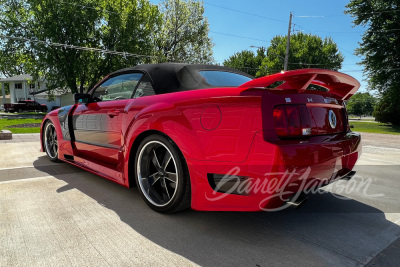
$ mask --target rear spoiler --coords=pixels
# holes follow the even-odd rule
[[[301,70],[296,70],[279,73],[252,80],[241,85],[239,88],[260,88],[272,90],[291,90],[295,89],[299,93],[303,93],[308,87],[311,84],[317,85],[326,88],[333,97],[343,100],[348,100],[360,88],[360,84],[357,80],[350,76],[339,72],[322,69],[299,69]],[[267,88],[270,86],[278,82],[284,82],[275,88]]]

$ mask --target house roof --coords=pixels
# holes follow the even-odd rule
[[[32,80],[32,76],[28,74],[21,74],[23,75],[12,76],[14,77],[4,78],[0,79],[0,82],[20,82],[18,81],[22,82],[28,80]]]

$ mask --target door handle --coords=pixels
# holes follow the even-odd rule
[[[107,114],[110,118],[113,118],[114,116],[118,116],[120,112],[116,110],[110,110],[112,111],[108,111]]]

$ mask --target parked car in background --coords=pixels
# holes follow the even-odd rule
[[[298,206],[306,199],[298,193],[305,193],[316,184],[327,184],[342,178],[350,179],[354,174],[352,170],[361,152],[361,136],[350,130],[345,102],[361,87],[355,79],[345,74],[329,70],[317,69],[304,69],[275,74],[257,79],[242,72],[220,66],[164,63],[151,65],[141,65],[112,73],[86,94],[75,94],[76,105],[66,106],[48,113],[43,121],[41,129],[41,148],[51,161],[64,161],[106,178],[127,187],[136,185],[146,204],[158,212],[169,213],[188,208],[207,211],[255,211],[269,209],[286,204]],[[259,184],[269,183],[275,190],[259,190]],[[284,192],[285,195],[276,196],[276,192]],[[298,173],[305,173],[300,177],[294,175]],[[276,175],[270,179],[266,174]],[[280,180],[272,185],[274,179]]]
[[[0,111],[4,111],[4,105],[1,105],[0,107]]]
[[[13,113],[14,112],[18,112],[20,113],[26,111],[36,111],[47,112],[48,108],[47,105],[43,104],[41,104],[33,100],[22,100],[17,103],[13,103],[13,104],[8,103],[4,104],[4,108],[5,112],[9,112]]]

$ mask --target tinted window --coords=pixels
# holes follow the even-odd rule
[[[139,73],[130,73],[128,74],[123,74],[109,79],[102,84],[94,91],[93,96],[94,101],[106,101],[127,99],[131,98],[136,87],[143,74]]]
[[[133,98],[137,98],[145,96],[155,95],[155,92],[150,80],[147,75],[140,81],[140,83],[133,97]]]
[[[226,86],[231,87],[235,87],[243,84],[253,79],[250,78],[236,73],[235,73],[220,71],[199,71],[199,75],[203,76],[209,85],[222,87]]]

